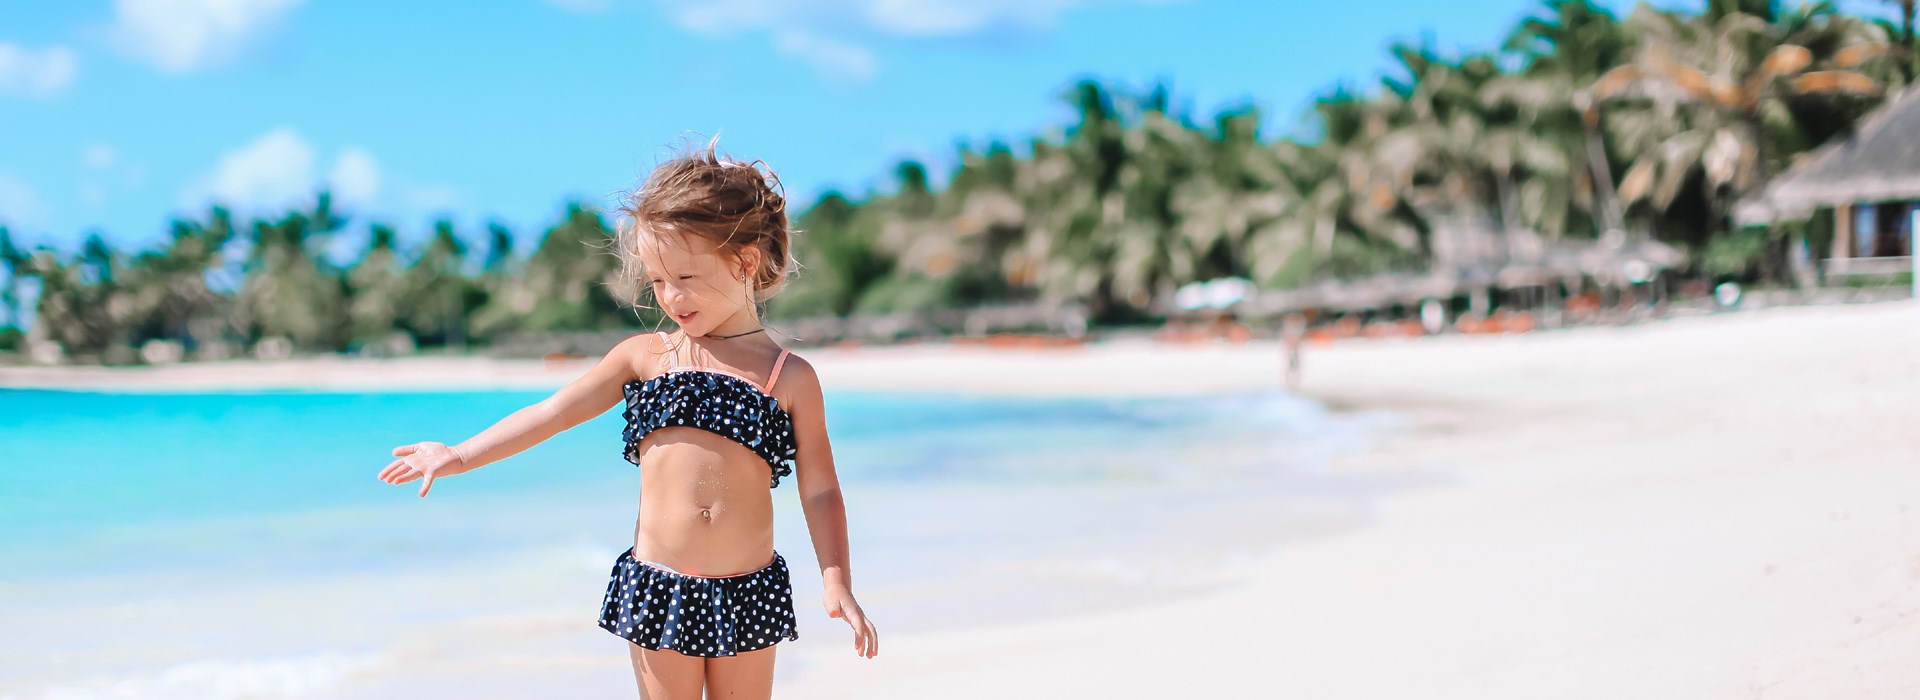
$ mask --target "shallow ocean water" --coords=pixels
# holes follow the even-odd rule
[[[457,442],[545,392],[276,392],[176,394],[0,390],[0,618],[0,698],[240,697],[401,697],[455,686],[468,696],[516,697],[533,688],[632,689],[620,641],[593,626],[608,567],[629,541],[637,499],[637,469],[620,458],[619,415],[614,410],[507,461],[437,483],[427,500],[374,479],[392,445],[426,439]],[[827,415],[848,504],[856,592],[884,636],[1046,615],[1065,615],[1204,589],[1228,580],[1233,566],[1281,542],[1363,524],[1373,495],[1398,486],[1373,477],[1327,473],[1328,458],[1362,448],[1396,424],[1390,416],[1332,414],[1313,403],[1275,391],[1192,398],[1020,399],[928,394],[830,393]],[[776,490],[776,545],[792,565],[802,646],[847,645],[846,625],[820,612],[817,568],[791,480]],[[781,680],[803,677],[805,666],[782,657]]]

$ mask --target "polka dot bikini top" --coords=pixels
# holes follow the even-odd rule
[[[640,462],[638,447],[647,434],[663,427],[678,426],[698,428],[729,438],[755,452],[767,462],[772,472],[770,488],[777,487],[780,477],[790,474],[797,453],[791,417],[770,392],[790,351],[782,350],[764,388],[744,377],[717,369],[680,366],[676,357],[673,366],[649,380],[630,380],[623,386],[625,397],[624,458],[638,466]]]

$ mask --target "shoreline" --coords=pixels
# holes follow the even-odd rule
[[[926,344],[856,348],[809,348],[794,352],[813,363],[829,391],[930,393],[1025,397],[1117,397],[1191,396],[1280,387],[1280,346],[1275,341],[1253,341],[1238,345],[1169,345],[1141,339],[1051,348],[992,349],[971,345]],[[382,359],[322,356],[277,361],[241,360],[134,367],[70,366],[0,366],[0,389],[182,393],[276,391],[471,391],[556,389],[588,370],[598,358],[572,361],[504,360],[480,356],[414,357]],[[1200,368],[1180,379],[1147,371],[1165,365],[1169,357]],[[1247,381],[1265,373],[1270,382]]]

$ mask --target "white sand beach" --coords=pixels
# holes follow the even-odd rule
[[[1337,465],[1344,470],[1450,469],[1458,482],[1384,498],[1373,527],[1286,546],[1229,590],[1106,614],[890,641],[880,660],[827,657],[794,697],[1746,698],[1907,698],[1920,693],[1920,444],[1920,307],[1900,302],[1875,306],[1799,308],[1519,337],[1463,337],[1345,344],[1307,356],[1304,391],[1340,405],[1403,410],[1416,418],[1414,431],[1386,447]],[[1187,373],[1248,371],[1249,366],[1214,358],[1184,364]],[[1142,368],[1138,382],[1162,375]]]
[[[1337,472],[1428,475],[1433,484],[1382,496],[1367,526],[1283,543],[1232,571],[1198,572],[1225,585],[1117,607],[1011,622],[888,634],[883,618],[881,656],[867,661],[832,643],[783,650],[778,698],[1166,697],[1385,698],[1903,698],[1920,696],[1920,389],[1920,305],[1905,303],[1793,308],[1515,336],[1350,341],[1307,349],[1302,392],[1340,408],[1397,411],[1412,419],[1402,435],[1331,466]],[[910,347],[805,352],[833,388],[1071,395],[1159,395],[1240,390],[1279,383],[1279,350],[1271,343],[1193,347],[1139,343],[1038,351]],[[379,362],[234,363],[150,369],[2,369],[0,386],[143,388],[553,386],[581,368],[467,359],[417,359]],[[814,628],[811,639],[841,639],[845,628]]]
[[[805,348],[795,351],[815,365],[829,390],[848,390],[1042,396],[1138,396],[1206,394],[1278,384],[1278,350],[1270,344],[1173,346],[1147,341],[1122,342],[1028,350],[993,349],[937,343],[861,348]],[[583,372],[596,358],[550,362],[454,356],[429,356],[376,360],[323,356],[270,362],[247,360],[136,367],[64,366],[46,367],[0,366],[0,387],[127,391],[330,390],[536,389],[557,387]]]

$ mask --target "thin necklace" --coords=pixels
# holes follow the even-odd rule
[[[714,339],[729,339],[751,334],[765,331],[766,327],[762,327],[753,330],[736,334],[721,336],[714,336],[708,335],[703,337]]]

